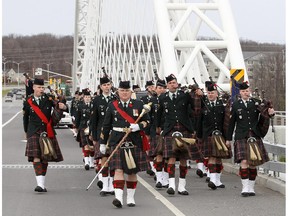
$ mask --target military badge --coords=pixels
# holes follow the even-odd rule
[[[133,109],[133,116],[139,116],[138,109]]]

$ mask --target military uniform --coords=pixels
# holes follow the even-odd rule
[[[94,150],[93,143],[89,138],[89,122],[91,114],[93,107],[93,105],[90,101],[87,105],[84,101],[78,104],[76,117],[75,118],[75,127],[76,127],[78,131],[77,138],[78,143],[79,141],[79,146],[81,147],[84,154],[84,158],[85,168],[87,171],[90,168],[94,167]]]
[[[247,156],[248,150],[247,139],[250,137],[255,137],[259,146],[259,150],[261,151],[262,159],[258,165],[260,165],[268,161],[269,161],[266,150],[265,149],[263,143],[261,139],[263,138],[259,127],[258,121],[260,113],[257,107],[261,104],[259,102],[250,98],[248,101],[247,108],[242,99],[234,102],[232,108],[231,113],[230,122],[227,134],[227,140],[232,140],[232,137],[235,126],[236,125],[234,140],[235,140],[234,149],[234,159],[235,163],[239,163],[243,160],[248,160],[248,154]]]
[[[33,162],[33,165],[36,176],[37,186],[34,191],[39,192],[47,192],[47,189],[45,187],[45,180],[48,164],[49,161],[58,162],[63,161],[63,157],[55,135],[56,133],[52,126],[57,124],[61,118],[63,111],[59,107],[57,103],[50,97],[45,94],[43,94],[37,98],[36,95],[40,94],[40,90],[44,84],[44,79],[35,79],[33,85],[35,85],[37,90],[35,94],[28,97],[24,103],[23,110],[23,122],[24,130],[27,135],[27,141],[25,154],[28,158],[28,162]],[[45,139],[49,141],[48,148],[44,148],[42,140]],[[45,138],[47,135],[51,142]],[[48,157],[47,152],[50,152]]]
[[[128,94],[132,94],[129,81],[121,81],[119,85],[119,100],[112,101],[114,103],[109,103],[103,124],[102,131],[100,138],[100,147],[107,143],[111,152],[116,148],[128,131],[129,135],[127,137],[122,143],[119,149],[112,155],[109,165],[111,170],[115,170],[117,169],[124,172],[116,172],[113,183],[115,194],[115,198],[113,201],[113,205],[119,208],[121,208],[123,204],[123,192],[125,184],[124,173],[127,173],[126,187],[127,185],[127,205],[131,207],[135,206],[134,194],[135,194],[137,182],[137,177],[136,173],[147,170],[148,167],[146,151],[147,145],[149,146],[145,133],[143,133],[143,129],[149,125],[149,116],[147,113],[142,116],[136,124],[135,123],[139,117],[143,109],[143,101],[131,99],[131,95],[129,100],[121,101],[121,97],[125,98]],[[146,143],[142,141],[146,139]]]
[[[240,173],[242,185],[242,190],[241,195],[245,197],[248,196],[255,196],[254,186],[257,173],[256,166],[260,165],[268,161],[269,161],[268,155],[262,142],[263,134],[260,129],[262,125],[259,125],[260,114],[260,110],[261,101],[256,100],[253,98],[248,98],[248,100],[239,99],[233,103],[230,118],[229,126],[226,137],[231,142],[234,129],[236,124],[234,140],[234,159],[235,163],[241,163],[240,169]],[[242,90],[246,90],[249,88],[248,83],[244,82],[239,84],[240,88],[240,95]],[[268,116],[267,108],[265,112],[262,108],[264,115]],[[248,167],[244,166],[247,165]]]
[[[41,158],[41,152],[39,144],[39,138],[41,133],[46,131],[46,125],[35,112],[28,102],[27,102],[30,97],[34,105],[38,106],[47,118],[49,121],[52,117],[55,125],[60,119],[59,116],[62,116],[63,111],[58,109],[55,104],[51,97],[49,97],[45,94],[41,96],[41,101],[39,105],[37,103],[34,96],[30,95],[24,103],[23,114],[24,131],[27,133],[27,140],[26,151],[25,156],[27,156],[29,162],[33,162],[33,158]],[[58,157],[50,160],[50,161],[57,162],[63,161],[63,157],[57,141],[56,136],[50,139],[52,140],[57,156]],[[54,113],[55,114],[51,115],[52,108],[54,108]],[[56,134],[55,130],[53,129],[54,134]],[[57,112],[57,118],[55,112]]]
[[[199,149],[196,144],[189,145],[189,146],[185,144],[183,148],[177,148],[176,141],[174,136],[175,132],[180,132],[184,138],[192,138],[192,134],[194,131],[193,125],[190,116],[189,110],[194,109],[194,102],[189,93],[185,93],[180,90],[175,91],[177,92],[167,92],[159,97],[160,102],[159,105],[159,109],[157,115],[157,124],[162,130],[162,136],[164,137],[163,144],[163,158],[177,158],[181,161],[193,158],[193,160],[199,159],[202,157]],[[178,189],[178,193],[182,195],[189,195],[185,188],[186,182],[187,164],[179,166],[180,175]],[[175,164],[168,161],[169,187],[166,193],[174,195],[175,191]],[[169,83],[177,78],[172,74],[166,78],[168,88]]]
[[[108,152],[106,154],[102,154],[99,150],[99,141],[102,127],[108,104],[116,98],[113,94],[106,96],[102,94],[98,96],[96,96],[93,100],[93,110],[91,116],[89,125],[90,129],[90,133],[92,137],[94,143],[95,151],[94,158],[99,165],[103,164],[103,163],[109,155]],[[102,189],[100,193],[101,196],[106,196],[104,195],[108,194],[114,193],[113,182],[114,171],[112,170],[111,169],[109,174],[109,167],[107,166],[108,167],[104,167],[102,171],[99,175],[99,180],[97,184]],[[105,78],[101,78],[100,83],[106,83],[111,81],[109,80],[105,80]],[[100,167],[98,165],[97,169]]]

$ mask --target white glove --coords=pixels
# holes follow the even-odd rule
[[[106,145],[104,144],[100,144],[100,148],[99,149],[102,154],[105,154],[106,152]]]
[[[74,120],[75,122],[75,117],[74,116],[71,117],[73,122]]]
[[[132,129],[132,132],[135,132],[140,130],[140,128],[138,124],[130,124],[130,128]]]

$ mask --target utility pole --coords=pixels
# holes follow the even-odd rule
[[[6,73],[5,75],[6,71],[6,63],[10,63],[10,61],[4,61],[7,59],[3,57],[3,61],[2,62],[4,66],[3,72],[3,76],[4,82],[3,80],[4,84],[3,86],[5,89],[6,85]]]
[[[47,66],[47,70],[50,71],[50,65],[54,63],[42,63],[45,64]],[[49,84],[50,76],[49,78],[49,73],[47,73],[48,82]]]
[[[19,65],[22,63],[24,63],[24,61],[18,62],[14,61],[12,62],[18,65],[18,89],[19,87],[20,76],[19,73]]]

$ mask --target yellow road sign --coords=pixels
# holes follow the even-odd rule
[[[230,74],[233,78],[235,80],[238,82],[244,82],[244,69],[231,69],[230,72]]]

